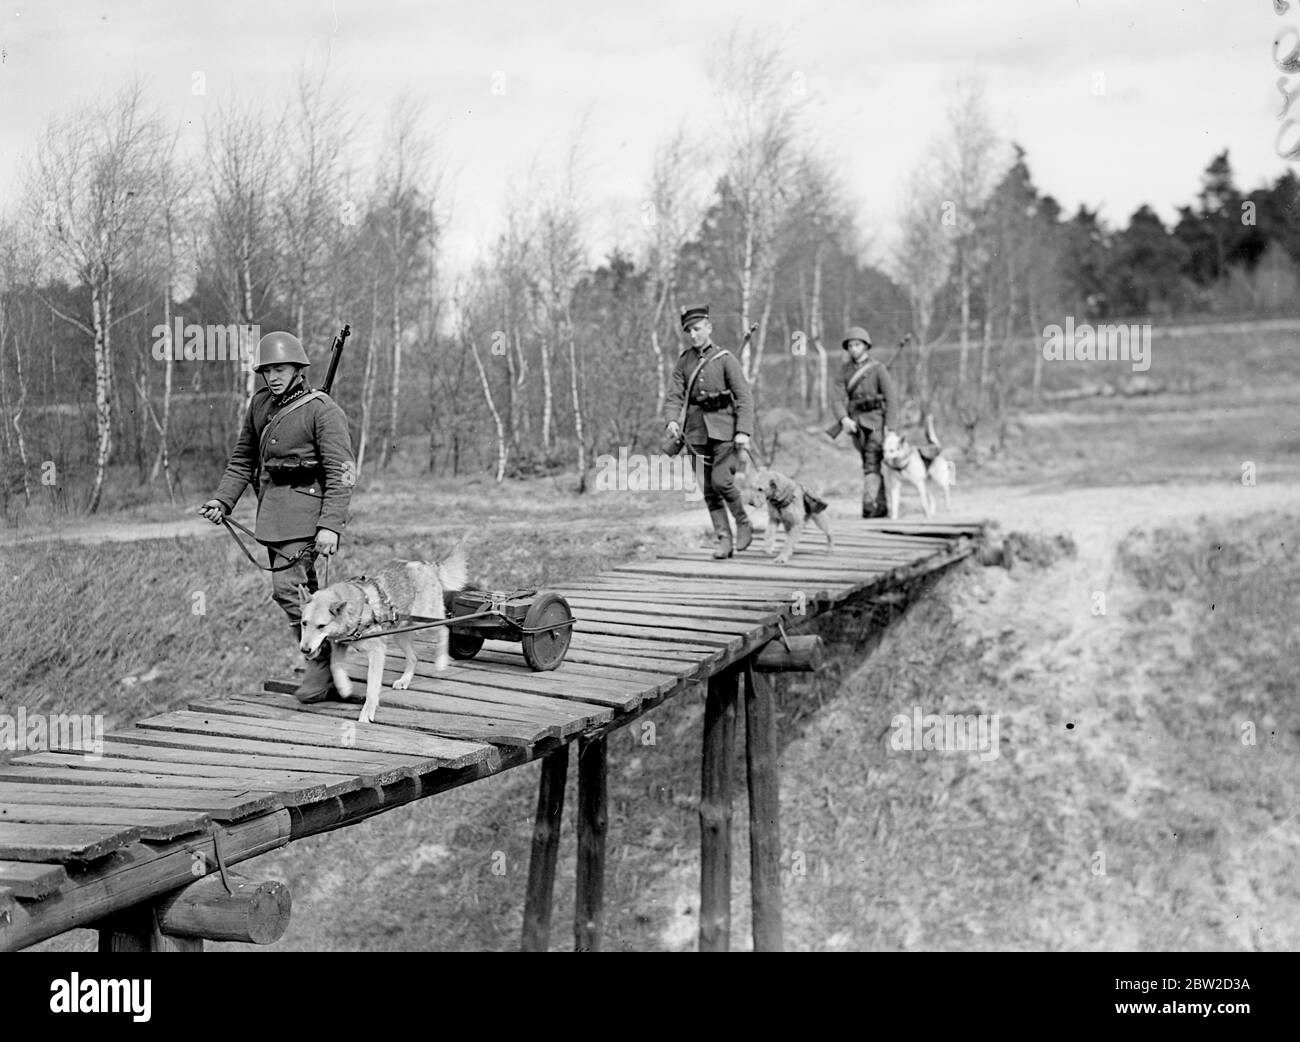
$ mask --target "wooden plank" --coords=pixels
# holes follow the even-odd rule
[[[207,830],[213,821],[207,814],[149,809],[117,808],[101,808],[81,806],[62,806],[54,804],[6,803],[0,807],[0,822],[8,821],[35,824],[126,826],[136,826],[142,839],[164,841]]]
[[[193,752],[197,755],[226,751],[259,756],[269,754],[290,759],[316,759],[323,756],[344,765],[353,761],[367,766],[375,762],[401,764],[410,768],[414,774],[424,774],[436,769],[457,769],[486,760],[493,747],[479,743],[445,740],[440,744],[446,755],[432,756],[386,752],[378,753],[348,748],[325,748],[321,746],[212,735],[135,729],[106,736],[109,741],[117,740],[137,746],[153,746]]]
[[[637,684],[656,695],[676,685],[679,679],[678,674],[664,670],[635,669],[620,665],[603,666],[572,661],[566,653],[564,665],[565,673],[600,679],[611,678]],[[506,652],[491,650],[486,645],[475,657],[475,662],[511,665],[522,664],[522,656],[515,656],[512,660]]]
[[[693,631],[688,634],[678,630],[651,629],[641,625],[632,625],[584,618],[575,625],[575,635],[598,634],[642,638],[669,644],[680,649],[689,650],[700,648],[726,649],[735,646],[743,641],[744,633],[729,634]]]
[[[547,706],[522,708],[510,697],[510,691],[489,691],[486,698],[465,697],[485,689],[461,682],[454,685],[456,694],[450,695],[442,689],[451,685],[418,677],[407,690],[395,691],[385,687],[379,706],[415,710],[438,715],[448,730],[460,734],[481,734],[485,723],[507,724],[516,733],[532,732],[536,728],[558,728],[561,737],[582,731],[586,717],[601,718],[608,711],[595,706],[589,714],[578,704],[553,700]],[[274,693],[277,697],[291,690],[292,681],[270,680],[265,685],[265,693]],[[239,701],[267,705],[263,695],[236,696]],[[284,709],[293,710],[296,706],[284,701],[275,701]],[[360,705],[361,699],[354,698],[340,705]]]
[[[603,612],[635,613],[659,617],[713,620],[725,620],[759,626],[771,623],[784,614],[779,610],[759,610],[737,605],[695,605],[686,600],[674,599],[674,595],[666,595],[663,600],[638,599],[597,596],[573,597],[569,603],[576,609],[580,607]]]
[[[641,627],[679,639],[683,639],[698,642],[708,636],[726,635],[733,636],[746,636],[762,628],[766,624],[755,621],[736,621],[721,617],[705,618],[663,613],[654,614],[616,608],[612,610],[588,610],[582,615],[581,624],[586,627],[593,623],[611,623]]]
[[[623,656],[614,650],[582,645],[571,645],[566,657],[566,661],[601,667],[610,665],[631,664],[643,669],[657,668],[674,671],[679,681],[700,675],[702,668],[700,659],[673,659]]]
[[[327,775],[234,766],[190,765],[120,758],[105,758],[94,762],[94,770],[78,758],[64,758],[65,763],[52,754],[31,754],[20,767],[26,767],[33,760],[30,771],[12,772],[0,767],[0,778],[22,782],[40,779],[52,784],[102,784],[137,786],[159,784],[176,788],[206,789],[248,787],[277,793],[286,806],[296,806],[333,797],[359,788],[362,782],[355,776]]]
[[[381,701],[375,724],[357,725],[355,729],[358,744],[362,741],[364,732],[379,727],[409,735],[415,740],[427,734],[442,736],[450,732],[455,736],[510,746],[530,746],[544,739],[560,737],[558,725],[543,726],[482,717],[472,717],[396,708]],[[323,702],[306,707],[287,704],[291,696],[277,695],[283,702],[266,704],[272,693],[266,692],[267,698],[254,702],[242,695],[236,700],[247,709],[246,717],[265,721],[268,725],[297,720],[301,715],[339,732],[347,722],[356,723],[357,709],[353,703]]]
[[[0,884],[10,890],[16,897],[31,901],[39,901],[63,889],[68,883],[67,872],[61,864],[0,861]]]
[[[626,680],[599,682],[567,670],[567,662],[553,671],[538,672],[526,667],[475,660],[459,661],[446,671],[438,673],[431,664],[423,663],[418,667],[411,688],[484,701],[495,701],[503,704],[544,710],[548,714],[556,712],[556,700],[577,703],[575,707],[564,711],[565,719],[572,719],[584,712],[599,712],[604,708],[629,709],[642,702],[646,693],[646,685]],[[486,687],[495,691],[489,695],[480,690]]]
[[[705,561],[693,562],[658,561],[651,564],[631,566],[647,573],[703,580],[709,580],[731,574],[771,583],[818,581],[849,583],[856,579],[869,579],[885,573],[895,562],[884,563],[880,566],[842,562],[840,566],[821,566],[796,559],[789,564],[779,565],[772,562],[738,563]]]
[[[70,825],[46,825],[8,822],[0,822],[0,859],[15,861],[65,863],[96,860],[139,839],[139,830],[129,826]]]
[[[197,750],[158,745],[105,741],[103,751],[105,759],[120,757],[154,762],[156,768],[166,764],[208,765],[219,768],[224,765],[337,775],[359,778],[365,786],[384,785],[439,767],[439,761],[412,757],[394,758],[387,762],[377,754],[370,754],[371,760],[346,761],[330,758],[308,758],[242,753],[229,750]],[[318,748],[314,751],[328,757],[327,752]]]
[[[330,748],[348,748],[374,752],[392,752],[436,757],[440,739],[432,735],[409,733],[399,728],[378,723],[359,725],[354,729],[345,728],[341,720],[324,718],[316,712],[318,706],[304,706],[294,719],[266,719],[250,714],[245,717],[177,711],[139,722],[138,728],[241,737],[315,745]],[[356,708],[352,712],[352,722],[356,722]]]
[[[637,641],[637,649],[632,651],[623,647],[624,642],[636,640],[625,635],[620,636],[601,633],[575,633],[570,646],[570,652],[583,649],[602,652],[670,665],[677,664],[684,668],[696,668],[715,660],[723,654],[723,649],[713,646],[691,646],[687,648],[658,641]]]
[[[563,735],[581,730],[584,711],[578,704],[569,709],[554,700],[528,705],[515,693],[501,689],[488,697],[478,697],[480,689],[463,681],[435,680],[417,675],[407,690],[394,690],[386,682],[380,696],[380,705],[444,713],[452,717],[485,718],[525,725],[559,726]],[[346,704],[360,705],[363,700],[364,685],[358,685]],[[397,679],[401,672],[385,670],[385,678]],[[257,701],[261,695],[238,696],[245,701]],[[592,710],[598,717],[604,710],[592,706]],[[284,693],[278,684],[274,690]],[[205,707],[216,703],[203,703]]]
[[[199,811],[210,814],[216,821],[237,821],[255,815],[278,809],[283,805],[273,793],[226,790],[208,791],[178,788],[83,785],[20,784],[0,781],[0,802],[76,804],[89,806],[170,809]]]
[[[570,593],[570,605],[592,601],[602,606],[618,604],[644,605],[649,610],[670,597],[679,606],[708,610],[712,608],[737,609],[765,616],[778,612],[789,603],[783,590],[766,593],[757,588],[746,591],[716,591],[708,593],[671,593],[650,587],[634,588],[611,585],[593,587]]]

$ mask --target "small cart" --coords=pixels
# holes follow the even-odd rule
[[[574,619],[566,599],[555,592],[530,590],[502,591],[465,590],[443,595],[448,617],[439,619],[413,615],[399,616],[394,625],[372,629],[337,643],[350,643],[375,637],[422,630],[437,626],[449,626],[449,653],[456,659],[473,659],[487,638],[521,642],[524,658],[531,669],[538,671],[551,671],[561,664],[569,646]]]

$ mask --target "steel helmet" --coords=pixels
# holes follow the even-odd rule
[[[299,339],[288,332],[276,331],[267,334],[261,338],[254,353],[252,368],[257,371],[266,366],[284,363],[306,366],[311,364]]]
[[[871,347],[872,343],[869,334],[865,328],[855,326],[848,329],[844,335],[842,342],[842,347],[846,348],[849,341],[854,339],[861,340],[867,347]]]

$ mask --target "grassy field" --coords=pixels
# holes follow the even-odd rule
[[[1300,840],[1300,718],[1296,690],[1300,494],[1292,333],[1194,335],[1180,365],[1207,381],[1175,393],[1087,398],[1017,418],[1005,453],[974,465],[959,458],[958,512],[996,519],[1021,550],[1013,571],[965,565],[931,583],[895,616],[849,610],[817,623],[832,652],[818,677],[779,679],[785,905],[788,947],[803,950],[1294,950],[1300,943],[1300,883],[1293,867]],[[17,680],[0,705],[105,714],[118,723],[233,688],[252,690],[293,657],[266,583],[219,534],[144,543],[0,543],[7,594],[0,603],[0,667]],[[538,767],[532,765],[261,857],[246,870],[289,882],[295,917],[281,950],[505,950],[518,944]],[[428,556],[467,532],[481,581],[527,586],[579,575],[703,537],[705,511],[674,496],[573,495],[571,478],[500,487],[482,481],[451,484],[408,473],[372,483],[359,498],[342,568],[357,572],[388,556]],[[653,711],[654,743],[637,727],[611,737],[606,946],[618,950],[690,950],[697,930],[699,752],[702,690]],[[891,750],[890,720],[913,710],[999,715],[1002,744],[995,760]],[[848,523],[858,484],[852,453],[787,420],[776,462],[831,496],[838,523]],[[574,846],[571,815],[564,828],[552,945],[570,946]],[[744,798],[737,800],[733,945],[748,945]],[[153,505],[118,521],[175,520],[172,509]],[[45,946],[90,948],[94,936],[82,930]],[[192,614],[195,593],[204,594],[206,615]],[[1248,461],[1259,487],[1241,482]],[[1096,614],[1097,590],[1111,607]]]

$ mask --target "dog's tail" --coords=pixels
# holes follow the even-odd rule
[[[465,588],[467,581],[467,567],[464,549],[465,538],[461,538],[448,556],[436,565],[438,579],[444,589],[450,591],[458,591]]]
[[[941,447],[941,443],[935,430],[934,424],[933,413],[926,411],[924,422],[924,428],[926,436],[929,442],[936,447]]]

